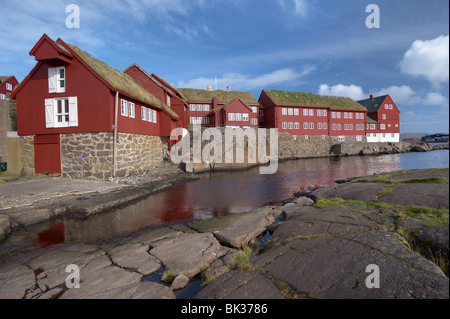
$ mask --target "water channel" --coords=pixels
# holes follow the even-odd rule
[[[275,175],[260,175],[258,168],[245,171],[202,174],[199,180],[179,186],[149,197],[133,205],[104,214],[93,216],[85,220],[62,219],[51,223],[41,224],[18,232],[9,237],[1,246],[0,256],[5,249],[18,248],[28,245],[46,247],[61,243],[93,243],[151,226],[177,221],[210,218],[228,214],[244,212],[292,197],[294,192],[310,187],[334,185],[335,180],[405,169],[416,169],[449,167],[449,150],[421,153],[410,153],[376,156],[339,157],[314,159],[304,159],[280,163],[278,171]]]

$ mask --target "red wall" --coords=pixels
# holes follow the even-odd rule
[[[378,119],[379,125],[385,124],[386,130],[379,130],[379,132],[384,133],[400,133],[400,112],[391,98],[388,96],[382,104],[378,111]],[[386,110],[385,107],[386,104],[393,105],[393,109],[391,111],[390,109]],[[386,120],[383,120],[383,114],[387,115],[386,116]]]
[[[329,118],[330,122],[329,127],[329,132],[330,136],[351,136],[366,135],[366,116],[367,112],[363,111],[341,110],[333,110],[332,108],[329,112]],[[341,113],[341,118],[332,118],[332,112]],[[345,124],[353,124],[353,130],[345,130]],[[338,124],[342,125],[341,126],[341,130],[333,130],[333,124],[336,124],[336,129]],[[353,119],[348,118],[346,119],[344,113],[353,114]],[[356,119],[356,113],[363,114],[363,118]],[[360,124],[360,130],[356,130],[356,124]]]
[[[112,131],[113,120],[114,116],[113,103],[113,96],[108,88],[94,76],[82,65],[74,59],[71,65],[66,66],[66,93],[49,93],[48,82],[48,65],[39,62],[37,69],[28,81],[23,86],[16,96],[18,128],[18,135],[50,134],[67,133],[96,132]],[[46,128],[45,113],[45,99],[76,96],[78,97],[78,127],[62,128]]]
[[[244,103],[239,100],[235,100],[235,101],[225,108],[225,111],[223,115],[223,121],[225,121],[218,126],[241,126],[239,127],[248,126],[253,126],[251,120],[252,122],[252,118],[259,118],[258,113],[253,113],[250,106],[250,110]],[[241,117],[241,121],[236,121],[236,117],[234,121],[229,121],[228,114],[230,113],[242,113],[240,114],[246,113],[249,115],[249,119],[246,121],[244,121],[242,115]]]
[[[276,126],[280,132],[288,132],[294,135],[328,135],[329,130],[328,125],[328,109],[324,108],[293,107],[283,106],[279,106],[272,108],[276,114]],[[327,116],[318,116],[317,110],[327,111]],[[289,109],[292,109],[293,114],[295,109],[298,109],[298,115],[293,115],[289,115]],[[304,109],[308,110],[308,116],[303,116],[303,111]],[[288,129],[283,129],[283,123],[288,123]],[[309,128],[309,123],[314,123],[314,128],[312,129]],[[287,109],[287,115],[283,115],[282,112],[283,109]],[[313,110],[313,116],[309,116],[309,110]],[[293,129],[289,129],[289,123],[293,123]],[[295,123],[299,123],[299,129],[295,129]],[[308,123],[308,129],[304,129],[304,123]],[[318,129],[318,123],[322,123],[322,129]],[[326,123],[327,128],[323,128],[325,123]]]
[[[4,94],[11,93],[13,92],[6,89],[6,85],[7,83],[12,85],[12,87],[13,91],[15,87],[19,84],[15,77],[13,76],[10,77],[10,78],[0,84],[0,93]]]

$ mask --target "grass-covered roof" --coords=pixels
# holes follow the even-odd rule
[[[366,110],[362,105],[350,98],[330,96],[322,96],[311,93],[297,92],[293,92],[277,90],[263,90],[267,95],[275,104],[280,105],[304,106],[311,107],[328,107],[332,109],[353,110]]]
[[[67,44],[75,53],[106,81],[114,88],[127,93],[134,98],[141,101],[158,108],[165,110],[174,117],[178,119],[178,115],[166,105],[135,82],[131,77],[124,73],[91,56],[91,55],[72,44]]]
[[[206,102],[211,103],[214,97],[217,97],[218,103],[227,105],[239,98],[247,104],[253,104],[258,105],[258,102],[250,92],[238,91],[232,91],[228,92],[223,90],[215,90],[211,91],[196,89],[184,88],[186,89],[178,89],[184,97],[186,97],[187,101],[194,102]]]

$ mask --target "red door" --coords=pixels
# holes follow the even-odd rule
[[[53,135],[36,135],[34,138],[35,162],[35,173],[61,173],[61,166],[60,143],[60,134],[55,134]]]

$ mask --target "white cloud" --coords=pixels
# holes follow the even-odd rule
[[[432,83],[436,85],[440,83],[449,81],[449,36],[442,36],[442,35],[434,39],[424,41],[420,40],[416,40],[405,54],[402,60],[399,64],[402,73],[414,76],[422,76]]]
[[[258,89],[289,82],[297,80],[302,77],[305,76],[315,70],[315,67],[311,66],[307,66],[299,72],[289,68],[280,69],[270,73],[257,76],[253,76],[236,73],[227,73],[218,78],[217,79],[218,89],[224,89],[228,86],[230,86],[232,90],[247,90]],[[184,88],[189,88],[206,89],[209,84],[214,86],[215,80],[214,76],[210,78],[204,77],[197,78],[187,81],[180,81],[177,83],[177,87]]]
[[[371,94],[378,96],[389,94],[396,104],[411,105],[415,105],[438,106],[448,104],[448,99],[437,92],[430,92],[424,97],[419,96],[411,87],[405,85],[401,86],[392,86],[375,91]]]
[[[434,106],[439,106],[448,105],[448,98],[437,92],[428,92],[425,97],[422,97],[415,92],[411,87],[406,85],[400,86],[391,86],[386,88],[370,90],[371,94],[364,93],[362,86],[352,85],[345,85],[341,84],[330,86],[327,84],[323,84],[319,86],[318,94],[321,95],[340,96],[345,97],[349,97],[357,101],[369,98],[370,94],[377,96],[381,96],[389,94],[397,105],[411,105]]]
[[[308,8],[308,4],[306,0],[289,0],[293,6],[287,5],[285,0],[278,0],[278,2],[283,10],[288,10],[291,12],[295,13],[295,14],[304,18],[307,16]]]
[[[348,85],[339,84],[334,86],[330,86],[326,84],[322,84],[319,88],[318,94],[321,95],[336,96],[349,97],[357,101],[362,100],[369,97],[363,91],[363,90],[360,86],[352,85],[354,84],[346,86]]]

